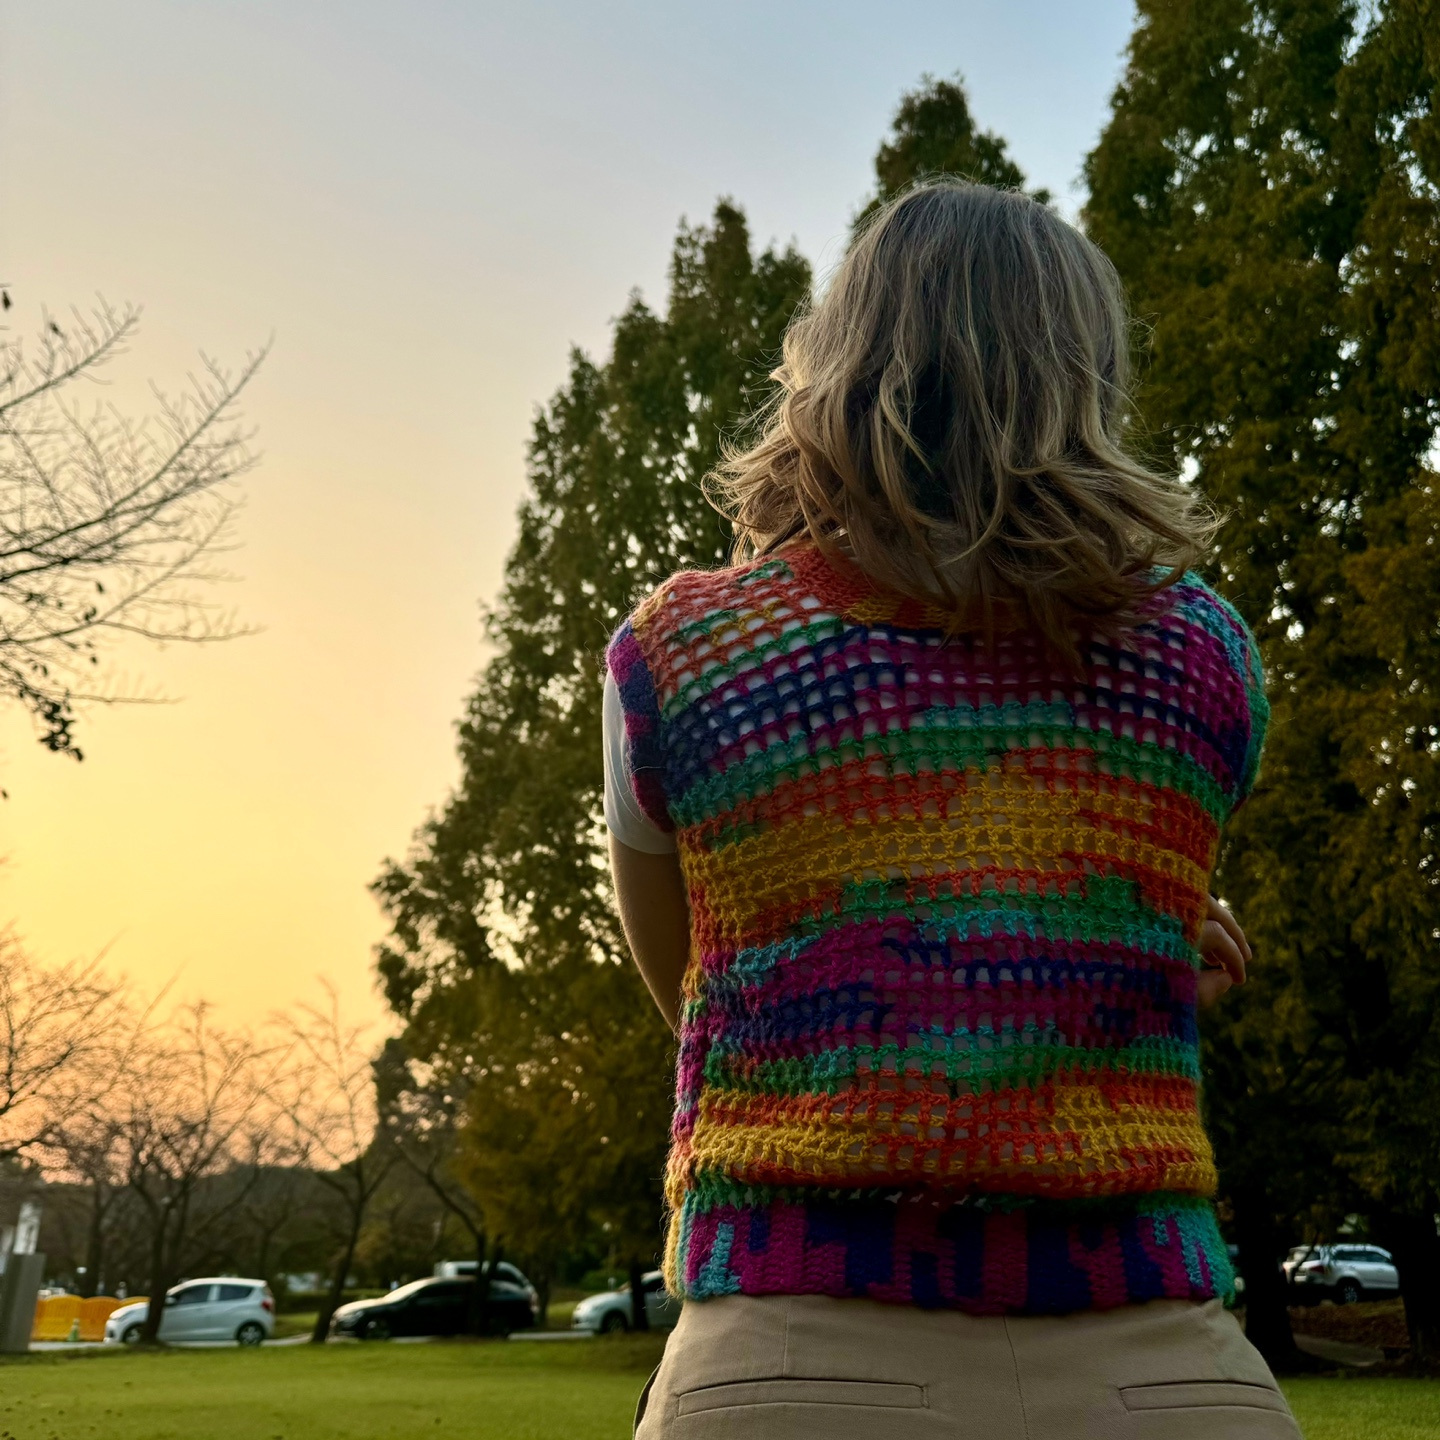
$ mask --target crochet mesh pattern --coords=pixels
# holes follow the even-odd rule
[[[1193,576],[1162,592],[1135,627],[1081,636],[1082,668],[1067,668],[1024,628],[950,637],[933,607],[878,591],[851,563],[800,545],[760,563],[672,577],[619,628],[606,656],[625,710],[629,769],[641,808],[676,837],[692,915],[691,959],[684,983],[673,1136],[665,1186],[671,1211],[666,1267],[675,1294],[830,1293],[995,1313],[1059,1312],[1158,1297],[1206,1298],[1229,1289],[1231,1273],[1209,1201],[1216,1174],[1198,1111],[1197,944],[1221,825],[1254,783],[1267,712],[1255,642],[1229,605]]]

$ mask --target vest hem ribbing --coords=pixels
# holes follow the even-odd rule
[[[780,1198],[706,1205],[692,1191],[674,1216],[665,1272],[676,1294],[692,1301],[728,1294],[815,1294],[962,1311],[974,1314],[1059,1314],[1166,1298],[1200,1302],[1233,1295],[1234,1276],[1211,1202],[1203,1197],[1157,1193],[1117,1200],[1007,1207],[969,1201],[946,1202],[927,1196],[804,1199]]]

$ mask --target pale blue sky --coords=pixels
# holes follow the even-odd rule
[[[15,916],[42,954],[87,953],[113,939],[116,963],[147,979],[183,968],[182,988],[257,1014],[327,973],[363,1008],[369,1005],[369,946],[381,931],[364,886],[454,779],[452,726],[481,657],[476,601],[494,595],[523,483],[523,449],[534,408],[563,380],[572,341],[598,352],[633,286],[659,304],[676,221],[705,217],[720,194],[739,201],[760,240],[790,240],[822,267],[835,257],[900,94],[924,73],[964,75],[979,123],[1006,136],[1026,174],[1075,209],[1080,162],[1101,128],[1134,14],[1129,0],[953,0],[949,3],[491,4],[389,0],[9,0],[0,16],[0,277],[11,285],[14,329],[96,294],[146,305],[146,330],[112,395],[141,405],[144,379],[179,380],[199,347],[232,359],[273,334],[276,344],[248,406],[268,459],[248,483],[234,602],[264,633],[214,651],[118,656],[122,667],[185,699],[173,708],[100,714],[88,723],[83,767],[39,753],[16,716],[0,716],[1,843],[0,920]]]

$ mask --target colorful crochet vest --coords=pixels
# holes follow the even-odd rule
[[[879,591],[852,565],[799,545],[765,561],[669,579],[619,628],[607,656],[625,711],[631,781],[644,812],[676,835],[694,925],[683,999],[668,1195],[667,1281],[678,1295],[828,1294],[992,1313],[1055,1313],[1162,1297],[1203,1300],[1231,1289],[1231,1271],[1210,1201],[1217,1176],[1198,1110],[1197,943],[1221,826],[1254,781],[1267,713],[1255,643],[1234,610],[1192,577],[1160,594],[1143,624],[1082,638],[1083,673],[1057,659],[1027,630],[948,639],[932,607]]]

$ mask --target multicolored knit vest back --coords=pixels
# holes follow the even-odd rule
[[[669,1166],[668,1281],[681,1296],[815,1292],[994,1313],[1061,1312],[1159,1297],[1203,1299],[1228,1291],[1232,1275],[1209,1200],[1216,1174],[1197,1108],[1196,948],[1221,825],[1254,781],[1267,711],[1255,642],[1232,609],[1196,578],[1162,592],[1142,625],[1082,638],[1083,671],[1056,659],[1032,632],[949,638],[933,608],[877,591],[853,565],[795,546],[778,557],[714,573],[679,573],[644,602],[618,632],[607,655],[625,709],[631,780],[644,811],[675,834],[693,916]]]

